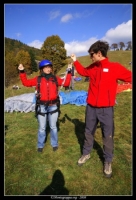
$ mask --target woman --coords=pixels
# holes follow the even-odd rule
[[[45,144],[46,134],[47,120],[47,116],[48,118],[50,129],[50,135],[51,133],[50,141],[52,148],[53,146],[53,151],[56,151],[58,148],[58,132],[57,127],[58,111],[57,106],[58,98],[58,86],[60,86],[63,84],[63,86],[69,86],[71,78],[71,73],[68,73],[64,83],[63,82],[63,79],[59,78],[61,77],[56,76],[57,84],[55,83],[54,76],[52,72],[53,65],[52,64],[49,60],[43,60],[39,63],[40,77],[41,75],[40,90],[40,94],[39,105],[37,111],[37,117],[39,125],[38,132],[38,136],[37,147],[38,152],[42,152]],[[36,76],[36,77],[28,80],[22,64],[20,64],[18,68],[20,72],[20,78],[21,80],[23,85],[29,87],[36,86],[37,90],[38,88],[37,84],[38,76]]]

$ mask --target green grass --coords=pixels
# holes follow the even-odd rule
[[[85,122],[85,106],[79,106],[67,104],[68,105],[61,105],[61,114],[58,121],[59,149],[54,153],[50,144],[50,139],[49,128],[48,131],[48,135],[44,150],[42,154],[37,152],[37,136],[38,124],[33,112],[27,113],[14,112],[12,113],[5,113],[5,139],[4,143],[5,151],[5,170],[4,172],[5,178],[4,182],[5,186],[5,195],[48,195],[78,195],[82,196],[109,195],[132,196],[132,92],[123,92],[117,95],[117,100],[118,104],[114,107],[115,118],[114,116],[115,123],[114,150],[114,155],[112,167],[113,169],[113,176],[109,179],[105,178],[103,174],[102,153],[102,137],[100,128],[97,128],[95,135],[95,140],[94,147],[91,153],[91,157],[84,165],[80,167],[76,164],[80,156],[83,143]],[[114,61],[119,61],[128,68],[131,68],[128,64],[131,60],[131,52],[127,51],[123,52],[109,52],[109,58]],[[27,88],[21,85],[20,80],[17,84],[22,88],[19,90],[11,90],[12,86],[5,89],[5,98],[26,93],[34,92],[34,88]],[[88,86],[88,82],[84,82],[84,78],[80,81],[75,83],[75,90],[87,90]],[[86,67],[90,62],[89,56],[81,57],[79,59]],[[63,72],[66,69],[62,69]]]

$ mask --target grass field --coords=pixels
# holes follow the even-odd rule
[[[131,196],[133,187],[132,182],[133,180],[132,165],[132,91],[119,93],[116,99],[118,103],[114,108],[115,117],[114,156],[112,165],[113,175],[110,179],[105,178],[103,174],[102,151],[102,140],[101,129],[98,127],[95,134],[95,140],[94,147],[91,153],[91,157],[83,166],[79,167],[76,163],[81,155],[81,150],[83,143],[83,136],[85,124],[85,106],[68,105],[61,105],[61,114],[58,121],[59,149],[54,153],[50,144],[50,138],[49,127],[48,130],[48,135],[43,152],[41,154],[37,152],[37,136],[38,124],[33,112],[27,113],[14,112],[12,113],[5,113],[5,132],[4,149],[5,155],[4,170],[4,195],[48,195],[93,196]],[[119,62],[128,68],[132,70],[129,64],[132,58],[131,51],[117,51],[113,52],[109,52],[109,56],[110,60]],[[34,92],[34,88],[23,87],[20,81],[16,83],[22,88],[19,90],[11,90],[12,86],[8,88],[5,88],[5,99],[12,96],[21,95],[19,94]],[[75,83],[75,90],[83,90],[87,91],[88,87],[88,82],[84,82],[83,76],[81,81]],[[90,61],[89,56],[84,56],[77,59],[85,66],[89,65]],[[65,71],[66,67],[58,73],[59,74]],[[31,75],[35,76],[36,74]]]

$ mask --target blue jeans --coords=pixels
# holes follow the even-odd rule
[[[47,112],[53,111],[57,109],[57,106],[55,105],[48,106],[46,107],[45,105],[41,105],[40,104],[39,109],[41,109],[40,113],[47,113],[43,116],[39,114],[38,115],[37,117],[39,125],[38,134],[38,138],[37,147],[39,148],[43,148],[45,144],[45,140],[47,133],[46,135],[47,119],[48,118],[50,129],[50,142],[52,147],[54,147],[58,146],[58,133],[57,126],[58,112],[56,112],[52,114],[51,114]]]

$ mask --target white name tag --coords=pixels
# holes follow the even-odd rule
[[[103,72],[108,72],[110,70],[106,68],[105,69],[104,67]]]

